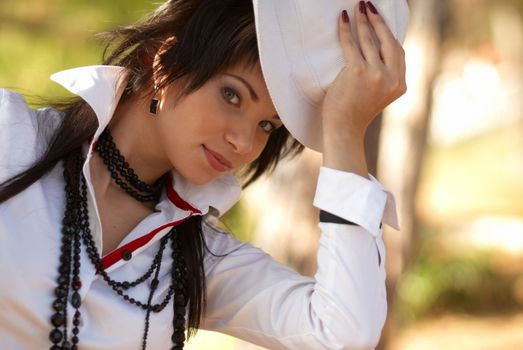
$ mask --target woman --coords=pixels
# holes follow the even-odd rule
[[[363,146],[364,132],[376,114],[405,91],[403,52],[374,4],[360,2],[353,12],[357,34],[353,35],[347,11],[336,0],[322,6],[329,11],[336,10],[336,49],[342,51],[345,62],[321,98],[322,104],[308,110],[320,114],[321,132],[312,121],[296,122],[275,72],[284,62],[271,63],[271,57],[288,32],[274,33],[275,19],[282,28],[293,21],[284,15],[305,18],[318,10],[303,2],[296,8],[291,1],[253,2],[242,0],[178,0],[166,2],[143,23],[111,32],[110,54],[103,66],[82,67],[54,74],[53,78],[80,98],[61,107],[30,110],[20,95],[0,89],[0,275],[3,279],[0,294],[0,340],[4,349],[141,349],[183,348],[186,322],[190,333],[199,328],[221,331],[272,349],[368,349],[376,345],[386,313],[384,255],[379,222],[387,223],[387,195],[373,179],[368,179]],[[227,211],[239,197],[240,188],[231,172],[242,170],[244,182],[250,183],[276,165],[280,158],[300,151],[302,146],[289,135],[286,126],[303,142],[324,152],[315,205],[322,209],[319,266],[315,279],[304,277],[272,260],[267,254],[213,227],[212,220]],[[301,56],[282,44],[289,58]],[[382,7],[394,3],[382,0]]]

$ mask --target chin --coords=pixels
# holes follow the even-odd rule
[[[194,173],[196,172],[190,172],[189,174],[185,174],[181,172],[180,171],[180,175],[181,175],[189,182],[194,185],[198,185],[200,186],[205,185],[211,182],[216,179],[219,175],[213,175],[208,173],[196,174]]]
[[[207,178],[197,179],[187,178],[188,181],[194,185],[198,185],[200,186],[205,185],[213,181],[216,177],[212,177],[214,178]]]

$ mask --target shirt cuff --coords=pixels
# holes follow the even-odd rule
[[[321,167],[314,202],[314,206],[320,209],[328,212],[359,225],[375,236],[379,235],[381,223],[386,224],[398,230],[399,228],[395,203],[393,195],[389,192],[385,191],[379,182],[373,177],[369,175],[370,180],[355,174],[325,167]]]

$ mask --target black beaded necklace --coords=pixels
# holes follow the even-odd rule
[[[77,150],[64,159],[64,171],[66,202],[62,230],[62,242],[55,298],[52,306],[54,313],[51,318],[52,329],[48,337],[52,343],[51,350],[78,350],[81,298],[79,292],[81,287],[80,272],[80,258],[82,243],[91,262],[107,284],[112,288],[115,293],[131,304],[146,311],[142,349],[146,349],[149,326],[150,312],[160,313],[173,298],[173,330],[171,350],[183,350],[185,338],[185,309],[187,302],[187,271],[181,248],[179,236],[174,228],[161,239],[159,249],[147,271],[140,277],[133,281],[116,281],[110,278],[101,262],[100,256],[89,227],[86,180],[82,174],[82,167],[84,160],[81,150]],[[136,176],[116,147],[107,129],[102,142],[98,142],[96,150],[111,157],[103,157],[112,175],[114,168],[127,180],[129,184],[148,195],[138,197],[131,194],[128,190],[138,192],[134,189],[119,185],[136,199],[142,201],[150,201],[149,195],[157,198],[160,187],[147,185],[134,186],[138,183],[144,184]],[[172,253],[171,283],[167,293],[161,303],[152,304],[154,293],[159,283],[159,276],[163,254],[168,241],[170,241]],[[129,296],[125,291],[147,281],[152,276],[149,295],[146,302],[139,301]],[[67,305],[70,301],[74,311],[72,322],[72,336],[68,337],[67,320]]]
[[[103,160],[116,184],[131,196],[141,202],[157,201],[162,188],[165,182],[164,177],[159,178],[154,184],[150,185],[140,180],[121,154],[115,144],[108,128],[106,128],[99,137],[95,149]]]

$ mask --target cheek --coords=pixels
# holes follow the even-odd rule
[[[249,158],[248,163],[249,163],[257,159],[261,154],[265,148],[268,142],[268,138],[267,134],[264,133],[258,137],[257,138],[253,146],[253,150],[249,156]]]
[[[171,112],[164,116],[159,125],[159,132],[164,135],[171,135],[172,138],[177,138],[178,143],[182,140],[191,144],[202,141],[202,139],[206,138],[210,135],[216,134],[219,130],[219,123],[213,112],[214,109],[210,103],[201,103],[196,105],[189,100],[187,102],[175,107]]]

